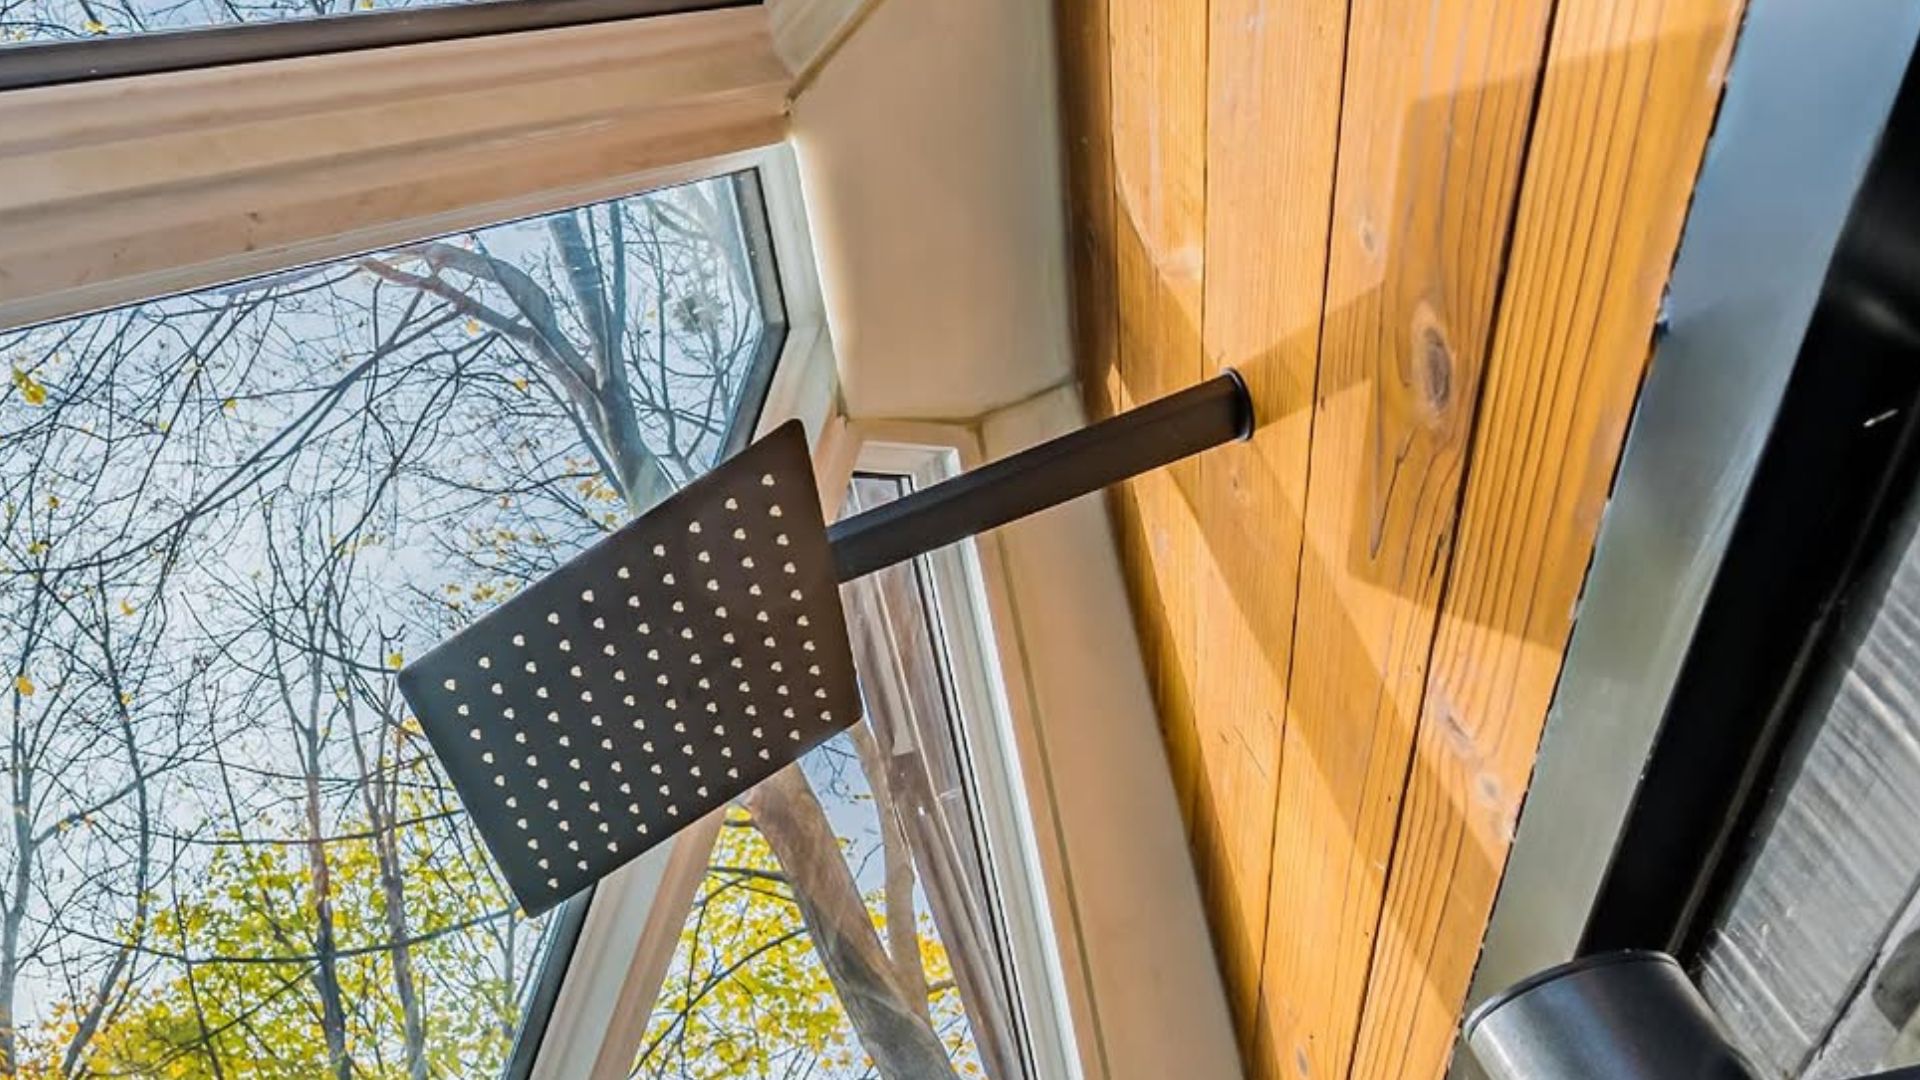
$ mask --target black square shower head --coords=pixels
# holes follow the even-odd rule
[[[1251,432],[1253,416],[1245,385],[1232,372],[825,528],[803,427],[791,421],[428,653],[399,674],[400,687],[524,911],[536,914],[592,884],[858,720],[862,709],[837,584]]]
[[[524,911],[542,912],[662,841],[860,718],[860,700],[813,471],[801,425],[791,421],[470,626],[401,672],[400,687]]]

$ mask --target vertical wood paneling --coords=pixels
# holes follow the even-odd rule
[[[1058,0],[1079,359],[1091,411],[1100,416],[1183,387],[1229,364],[1247,375],[1263,425],[1254,439],[1127,485],[1113,502],[1139,628],[1249,1070],[1271,1077],[1428,1077],[1443,1070],[1496,886],[1712,111],[1740,0],[1557,0],[1460,0]]]
[[[1305,526],[1305,550],[1279,791],[1261,1016],[1288,1076],[1345,1077],[1355,1042],[1433,631],[1451,543],[1548,14],[1547,0],[1355,0],[1352,16]]]
[[[1116,392],[1116,409],[1157,398],[1197,382],[1202,374],[1201,328],[1204,270],[1207,20],[1207,0],[1108,0],[1112,124],[1117,367],[1108,380]],[[1136,606],[1145,659],[1156,694],[1171,760],[1189,822],[1193,821],[1197,750],[1191,695],[1198,659],[1192,648],[1196,631],[1193,573],[1199,543],[1190,502],[1199,464],[1190,460],[1130,482],[1126,495],[1135,509],[1123,521],[1124,549],[1135,594],[1152,599]]]
[[[1355,1076],[1435,1076],[1443,1066],[1502,870],[1629,417],[1649,353],[1653,325],[1718,97],[1741,0],[1562,0],[1556,17],[1484,403],[1481,407],[1454,566],[1440,622],[1370,983]]]
[[[1289,670],[1308,454],[1346,29],[1346,0],[1213,0],[1210,15],[1204,347],[1208,373],[1232,366],[1246,379],[1263,424],[1249,443],[1224,447],[1201,458],[1194,508],[1202,545],[1192,571],[1198,626],[1189,648],[1201,650],[1192,700],[1200,769],[1195,781],[1194,847],[1243,1047],[1256,1059],[1266,1055],[1255,1044],[1260,959],[1263,954],[1286,683]]]

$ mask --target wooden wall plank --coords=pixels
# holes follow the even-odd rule
[[[1462,481],[1550,7],[1548,0],[1355,0],[1351,14],[1326,302],[1304,528],[1305,542],[1278,800],[1261,1019],[1288,1076],[1345,1077],[1353,1054],[1438,604],[1447,571]]]
[[[1208,373],[1232,366],[1246,379],[1262,423],[1251,442],[1221,448],[1198,460],[1198,487],[1190,499],[1202,544],[1193,571],[1195,638],[1183,646],[1199,658],[1193,704],[1199,771],[1195,778],[1194,846],[1244,1054],[1254,1063],[1272,1057],[1254,1043],[1286,686],[1289,668],[1318,344],[1346,31],[1346,0],[1307,0],[1275,6],[1266,0],[1212,0],[1208,65],[1206,266],[1203,341]]]
[[[1207,0],[1108,0],[1112,124],[1117,365],[1109,379],[1116,409],[1155,399],[1198,382],[1202,372],[1201,329],[1204,268]],[[1198,540],[1186,493],[1194,488],[1198,465],[1190,460],[1127,484],[1133,511],[1122,518],[1123,544],[1143,647],[1184,809],[1191,824],[1197,759],[1191,693],[1197,660],[1191,650],[1195,618],[1192,578]]]
[[[1354,1076],[1436,1077],[1444,1067],[1529,776],[1597,529],[1651,343],[1651,332],[1712,118],[1739,14],[1741,0],[1561,0],[1555,22],[1484,403],[1481,408],[1453,570],[1437,634],[1382,927],[1373,961]]]

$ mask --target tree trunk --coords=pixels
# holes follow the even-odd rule
[[[150,904],[149,881],[151,870],[153,828],[147,783],[129,713],[123,704],[117,711],[123,744],[134,779],[138,835],[134,885],[135,909],[132,921],[133,939],[116,950],[113,960],[99,979],[89,1004],[70,1037],[62,1061],[62,1076],[80,1076],[86,1047],[99,1031],[137,949],[145,937]],[[116,673],[110,687],[118,701],[122,696]],[[111,654],[104,650],[112,670]]]
[[[907,840],[902,827],[885,757],[872,731],[862,722],[849,730],[870,788],[881,831],[886,913],[887,946],[902,991],[921,1018],[930,1020],[928,983],[921,958],[914,898],[915,874]]]
[[[318,695],[323,672],[316,663],[310,673],[311,687],[307,722],[303,726],[296,722],[304,747],[305,816],[308,833],[306,849],[316,927],[314,949],[317,960],[313,978],[322,1006],[322,1022],[330,1069],[338,1080],[353,1080],[346,1044],[346,1021],[343,994],[338,975],[337,943],[332,902],[330,869],[325,850],[319,774]]]
[[[17,859],[12,873],[11,890],[0,923],[0,1075],[15,1076],[19,1065],[16,1023],[16,988],[19,977],[19,944],[27,899],[32,883],[32,869],[36,852],[30,826],[30,773],[18,769],[12,809]]]
[[[824,811],[803,772],[793,765],[760,784],[744,802],[786,873],[811,938],[861,1042],[883,1080],[957,1080],[943,1043],[902,992]]]
[[[322,1002],[322,1021],[330,1068],[339,1080],[352,1080],[352,1070],[346,1047],[346,1021],[342,990],[338,975],[337,947],[332,906],[330,872],[322,840],[316,778],[310,774],[307,779],[307,821],[310,833],[307,849],[316,927],[314,951],[317,959],[314,981]]]
[[[384,894],[395,990],[402,1007],[409,1080],[426,1080],[429,1074],[425,1051],[426,1045],[425,1021],[419,1002],[409,943],[410,935],[404,905],[403,877],[392,831],[395,827],[390,822],[380,828],[377,841],[382,885]]]
[[[391,700],[373,702],[377,718],[375,741],[378,751],[370,757],[362,738],[353,701],[347,704],[349,738],[360,775],[359,787],[379,870],[394,992],[401,1006],[408,1077],[412,1080],[428,1080],[425,1021],[412,962],[411,936],[406,907],[405,871],[399,844],[400,815],[397,792],[388,775],[387,733],[394,724]],[[341,656],[351,655],[355,646],[335,625],[336,648]],[[392,642],[382,640],[380,654],[391,651]],[[332,586],[326,591],[330,600],[337,598]]]
[[[425,1018],[421,1007],[410,947],[411,935],[405,904],[405,876],[397,841],[398,825],[391,806],[384,797],[387,786],[376,775],[363,781],[375,789],[365,800],[370,812],[370,828],[373,833],[384,901],[384,920],[387,930],[394,988],[402,1010],[407,1069],[410,1080],[426,1080],[429,1074],[426,1052]],[[361,769],[367,770],[363,756]]]

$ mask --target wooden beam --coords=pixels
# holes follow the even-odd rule
[[[784,136],[786,73],[773,51],[763,11],[744,8],[15,91],[0,97],[0,326],[41,321],[490,221],[633,192],[642,177],[665,168],[775,142]]]
[[[1150,401],[1198,383],[1203,373],[1201,329],[1204,272],[1207,18],[1207,0],[1108,0],[1117,360],[1112,376],[1119,409]],[[1194,639],[1192,568],[1197,542],[1193,517],[1181,489],[1193,490],[1199,466],[1190,460],[1131,482],[1122,498],[1138,509],[1121,519],[1123,557],[1128,559],[1139,630],[1178,789],[1190,797],[1198,762],[1191,702],[1197,658],[1182,648]],[[1184,808],[1191,823],[1194,811],[1189,797]]]
[[[1652,331],[1738,24],[1742,0],[1561,0],[1555,21],[1459,529],[1421,710],[1417,744],[1388,873],[1391,884],[1372,959],[1354,1077],[1430,1077],[1443,1070],[1519,812],[1627,423],[1649,353]]]
[[[1209,905],[1243,1055],[1256,1062],[1272,1055],[1254,1045],[1274,822],[1304,505],[1345,46],[1347,0],[1309,0],[1277,6],[1264,0],[1213,0],[1210,13],[1206,174],[1206,262],[1203,340],[1207,373],[1234,366],[1248,382],[1259,426],[1252,441],[1219,448],[1198,459],[1196,489],[1185,492],[1200,540],[1193,567],[1194,639],[1181,643],[1197,671],[1192,706],[1196,743],[1194,853]]]
[[[1347,1077],[1358,1030],[1436,615],[1447,572],[1458,507],[1550,7],[1547,0],[1355,0],[1351,9],[1329,265],[1304,526],[1304,549],[1279,786],[1260,1018],[1279,1070],[1302,1077]]]

